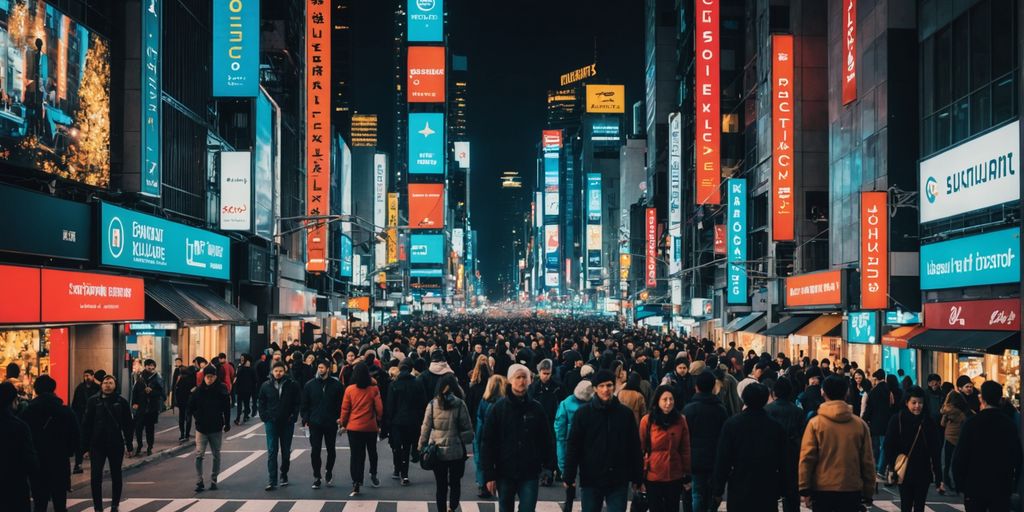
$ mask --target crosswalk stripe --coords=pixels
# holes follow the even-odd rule
[[[250,427],[244,430],[233,435],[228,437],[229,441],[245,436],[253,432],[264,426],[262,423],[257,422],[257,423]]]
[[[156,512],[177,512],[194,503],[197,499],[188,498],[186,499],[177,499],[173,500],[169,503]]]
[[[226,504],[229,500],[219,499],[200,499],[191,507],[187,509],[187,512],[216,512],[221,507]]]
[[[300,449],[302,448],[298,449],[293,449],[290,454],[290,461],[294,461],[299,458],[299,457],[302,453],[306,451],[306,449]]]
[[[235,512],[270,512],[278,502],[278,500],[248,500]]]
[[[460,510],[463,512],[479,512],[479,508],[476,502],[460,502]],[[400,507],[396,512],[403,512]],[[426,508],[426,505],[423,506]]]
[[[231,476],[262,456],[265,452],[260,451],[252,453],[241,461],[236,463],[220,473],[218,476],[218,482],[221,483],[228,479]]]
[[[428,503],[425,501],[398,501],[396,504],[396,512],[428,512]],[[473,510],[469,510],[465,505],[461,507],[462,512],[478,512],[478,508],[474,505]]]
[[[345,502],[341,512],[375,512],[377,507],[378,501],[362,501],[357,500]]]
[[[326,503],[324,500],[301,500],[296,502],[290,510],[290,512],[321,512],[321,511]]]
[[[562,512],[562,504],[557,502],[545,501],[547,502],[538,502],[535,510],[538,512]]]
[[[876,501],[873,503],[874,507],[878,508],[886,512],[900,512],[900,507],[896,506],[894,502],[890,501]]]
[[[123,512],[130,512],[151,502],[155,500],[150,499],[134,498],[130,498],[122,501],[119,506],[119,510]],[[106,510],[110,510],[109,506]]]

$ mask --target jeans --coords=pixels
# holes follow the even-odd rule
[[[497,481],[498,501],[498,512],[514,512],[517,495],[519,499],[519,512],[535,512],[538,497],[539,481],[536,477],[532,479],[522,480],[501,479]]]
[[[696,473],[692,475],[692,487],[691,491],[692,497],[692,510],[695,512],[707,512],[714,509],[714,502],[712,498],[711,478],[711,474],[700,474]]]
[[[872,443],[872,451],[876,465],[876,472],[879,474],[884,474],[885,470],[885,455],[884,448],[885,436],[883,435],[875,436],[877,435],[871,435]]]
[[[216,483],[218,475],[220,471],[221,453],[224,432],[218,432],[207,434],[196,432],[196,451],[195,466],[197,474],[197,482],[203,482],[203,462],[206,449],[208,445],[213,457],[211,476],[211,482]]]
[[[123,485],[122,465],[124,454],[124,447],[119,446],[112,449],[101,446],[92,446],[90,450],[91,467],[90,472],[91,480],[90,484],[92,498],[95,510],[102,510],[102,487],[104,464],[109,461],[112,492],[112,506],[116,506],[121,500]]]
[[[178,419],[179,437],[182,439],[186,439],[190,437],[193,420],[187,405],[183,406],[178,406]]]
[[[251,411],[250,406],[252,402],[252,397],[250,392],[245,394],[238,394],[236,400],[236,421],[242,418],[244,409],[244,417],[248,419],[251,415]]]
[[[378,458],[376,442],[377,432],[358,432],[348,431],[348,437],[350,445],[351,457],[351,475],[353,484],[357,484],[362,485],[365,465],[367,454],[369,455],[370,469],[370,475],[377,475]]]
[[[321,443],[326,449],[326,471],[327,475],[332,475],[336,457],[336,442],[338,427],[335,425],[324,427],[310,424],[309,429],[311,449],[311,461],[315,480],[320,480],[321,476]]]
[[[294,424],[288,420],[283,422],[264,422],[266,436],[267,442],[269,483],[275,486],[278,482],[278,463],[277,456],[279,448],[281,453],[280,474],[286,476],[290,467],[290,452],[294,429]]]
[[[144,430],[146,435],[147,448],[151,450],[154,444],[155,432],[155,426],[157,419],[157,413],[137,413],[135,420],[135,434],[136,442],[135,446],[137,451],[141,451],[142,447],[142,435]]]
[[[1010,508],[1010,499],[1009,495],[1004,495],[1000,496],[965,496],[964,501],[965,512],[1009,512]]]
[[[411,451],[415,449],[419,436],[419,427],[414,426],[410,427],[401,426],[392,428],[390,435],[390,443],[392,448],[393,458],[393,462],[395,470],[402,478],[408,478],[410,458]]]
[[[952,459],[957,446],[944,439],[943,444],[943,464],[942,471],[943,483],[947,489],[956,489],[953,485],[951,473]]]
[[[924,512],[928,491],[931,484],[927,479],[920,482],[909,482],[903,485],[899,485],[900,507],[901,512]]]
[[[438,512],[446,510],[445,505],[447,501],[448,505],[447,510],[454,510],[459,508],[460,500],[461,480],[465,471],[465,459],[460,458],[452,461],[437,461],[433,471],[436,483],[436,500]]]
[[[812,495],[812,504],[811,508],[813,512],[860,512],[861,508],[861,494],[858,492],[817,492]]]
[[[647,481],[645,484],[649,508],[650,512],[678,512],[680,504],[680,499],[683,488],[683,484],[682,480],[665,482],[657,482]]]

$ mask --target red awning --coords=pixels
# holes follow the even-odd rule
[[[882,345],[904,349],[908,348],[908,341],[912,338],[928,330],[921,325],[910,325],[897,328],[889,333],[882,336]]]

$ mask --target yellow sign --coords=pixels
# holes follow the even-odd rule
[[[620,114],[625,112],[625,89],[623,85],[598,85],[588,84],[586,87],[586,99],[587,103],[586,110],[587,113],[597,113]]]
[[[399,193],[388,193],[387,198],[387,237],[386,246],[387,264],[392,264],[397,263],[398,259],[397,248],[397,231],[399,203]]]
[[[595,63],[562,75],[560,77],[560,86],[564,86],[596,76],[596,63]]]

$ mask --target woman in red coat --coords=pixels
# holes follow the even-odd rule
[[[363,482],[365,458],[369,454],[371,484],[375,487],[379,487],[379,480],[377,476],[378,459],[376,444],[383,412],[383,405],[378,387],[371,378],[366,363],[360,362],[353,367],[353,384],[345,389],[340,418],[338,422],[341,428],[347,430],[351,453],[351,474],[353,482],[353,489],[349,496],[358,496]]]
[[[640,425],[641,446],[644,452],[644,477],[650,512],[678,512],[681,494],[685,485],[689,485],[689,477],[691,469],[689,431],[686,420],[676,409],[673,388],[668,385],[662,385],[655,390],[651,412],[642,418]]]

